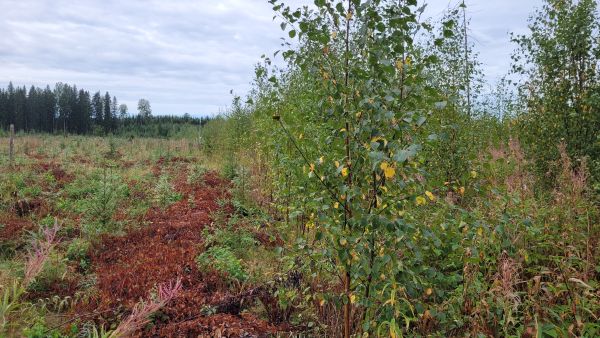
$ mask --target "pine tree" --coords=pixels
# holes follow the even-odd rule
[[[7,126],[11,124],[15,124],[16,121],[15,116],[15,89],[11,81],[9,84],[7,88],[7,92],[6,113],[6,122]]]
[[[103,113],[104,121],[104,125],[103,125],[105,134],[106,133],[110,133],[112,124],[113,118],[111,112],[111,98],[110,94],[106,91],[104,98],[103,104],[103,108],[104,114]]]
[[[56,128],[55,124],[57,104],[56,103],[56,98],[49,85],[47,85],[43,92],[43,110],[42,114],[43,116],[44,126],[42,130],[50,133],[54,132]]]
[[[7,92],[3,89],[0,89],[0,128],[6,129],[8,124],[7,119],[8,119],[7,114],[8,116],[8,96]]]
[[[82,134],[86,133],[90,131],[91,123],[91,115],[92,107],[89,92],[80,89],[78,96],[78,106],[79,106],[78,110],[80,114],[79,117],[79,121],[77,121],[77,132]]]
[[[14,107],[15,121],[15,128],[18,130],[27,130],[27,90],[24,86],[22,87],[18,87],[15,91]]]
[[[117,127],[118,113],[118,104],[117,97],[115,96],[113,96],[111,104],[111,122],[112,120],[111,126],[111,130],[114,131],[115,131]]]
[[[103,124],[103,103],[101,95],[99,91],[94,94],[94,95],[92,99],[92,115],[95,126],[102,128]]]

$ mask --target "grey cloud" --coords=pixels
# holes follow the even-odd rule
[[[277,24],[272,21],[273,14],[267,0],[172,0],[168,1],[142,0],[71,1],[67,0],[0,0],[0,86],[11,80],[18,85],[53,85],[56,81],[72,83],[92,91],[109,91],[118,97],[120,102],[129,104],[132,112],[140,96],[149,99],[156,113],[214,113],[230,103],[230,88],[241,95],[248,90],[254,67],[261,54],[270,54],[280,47],[282,33]],[[512,0],[498,1],[467,0],[472,18],[471,34],[476,42],[490,80],[500,75],[507,69],[511,47],[508,43],[508,32],[525,29],[527,16],[541,0],[523,1]],[[427,14],[435,16],[448,6],[448,0],[432,0]],[[312,3],[312,0],[293,0],[294,4]]]

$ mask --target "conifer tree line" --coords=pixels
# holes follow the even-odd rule
[[[30,88],[15,86],[10,82],[6,88],[0,88],[0,128],[6,130],[13,123],[16,131],[34,132],[106,135],[104,134],[130,133],[148,136],[166,136],[170,135],[174,125],[181,124],[200,125],[206,123],[208,118],[193,118],[187,114],[183,116],[161,116],[153,117],[149,101],[140,98],[140,114],[134,116],[129,113],[127,105],[119,104],[116,96],[111,96],[109,92],[102,94],[100,91],[93,93],[75,86],[58,82],[52,90],[50,86],[43,88],[32,86]]]

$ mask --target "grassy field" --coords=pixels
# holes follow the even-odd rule
[[[276,302],[271,293],[264,292],[266,282],[273,280],[275,272],[281,263],[273,252],[282,239],[265,230],[265,216],[232,202],[232,185],[210,170],[216,166],[205,160],[196,143],[186,140],[128,139],[46,136],[23,136],[16,139],[14,164],[10,164],[6,154],[1,157],[0,172],[0,292],[4,299],[0,307],[0,335],[37,337],[84,335],[127,336],[146,326],[155,309],[163,309],[151,319],[154,325],[145,331],[147,335],[158,334],[162,336],[216,334],[268,333],[286,329],[276,325],[282,321],[277,306],[267,310],[254,300],[259,296],[266,302]],[[3,138],[0,153],[7,154],[8,139]],[[160,297],[169,291],[178,294],[176,300]],[[251,301],[249,305],[240,306],[247,299]]]

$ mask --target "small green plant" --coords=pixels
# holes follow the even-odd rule
[[[243,257],[257,245],[257,242],[252,233],[246,229],[241,227],[234,228],[230,226],[227,228],[217,228],[212,232],[205,229],[203,233],[203,236],[205,240],[205,245],[209,247],[214,246],[218,246],[227,247],[228,249],[239,257]]]
[[[248,278],[247,274],[242,266],[241,262],[232,252],[228,247],[222,246],[213,246],[201,254],[196,258],[196,262],[201,270],[206,270],[213,269],[222,273],[226,273],[228,278],[229,277],[234,280],[242,282]]]
[[[103,171],[102,177],[89,205],[89,211],[102,225],[106,225],[110,220],[116,208],[115,187],[117,178],[112,175],[112,169],[106,167]]]
[[[87,270],[90,265],[90,258],[88,254],[90,246],[90,242],[84,239],[76,239],[71,242],[68,246],[66,256],[70,261],[77,262],[79,266],[82,270]]]
[[[29,338],[67,338],[68,336],[63,335],[58,331],[54,329],[50,329],[42,322],[37,322],[31,327],[24,330],[23,333],[24,337]]]
[[[20,299],[23,294],[24,294],[25,290],[22,285],[18,281],[14,281],[12,285],[6,286],[2,290],[0,302],[0,335],[1,337],[8,327],[9,321],[9,315],[16,312],[24,306]]]
[[[170,178],[167,174],[162,174],[159,178],[154,190],[154,200],[157,205],[163,209],[165,209],[172,204],[182,199],[182,195],[176,192],[170,182]]]
[[[82,229],[86,235],[97,235],[102,233],[118,231],[117,224],[112,222],[113,215],[114,215],[120,202],[129,194],[128,186],[122,182],[121,177],[114,172],[115,168],[112,166],[107,166],[102,170],[101,174],[92,178],[92,182],[88,183],[91,187],[89,188],[74,189],[75,196],[82,194],[87,197],[82,201],[75,201],[74,205],[79,207],[84,214]],[[63,206],[67,207],[71,204],[68,203]]]
[[[203,178],[207,171],[207,170],[204,166],[197,164],[193,164],[190,169],[187,180],[188,184],[202,184],[203,182]]]
[[[109,158],[113,159],[117,157],[118,152],[116,143],[114,139],[112,138],[110,139],[109,140],[109,149],[107,153],[106,152],[106,157]]]
[[[227,179],[232,180],[237,177],[238,173],[238,164],[232,159],[234,158],[228,158],[223,167],[222,172],[223,176]]]

